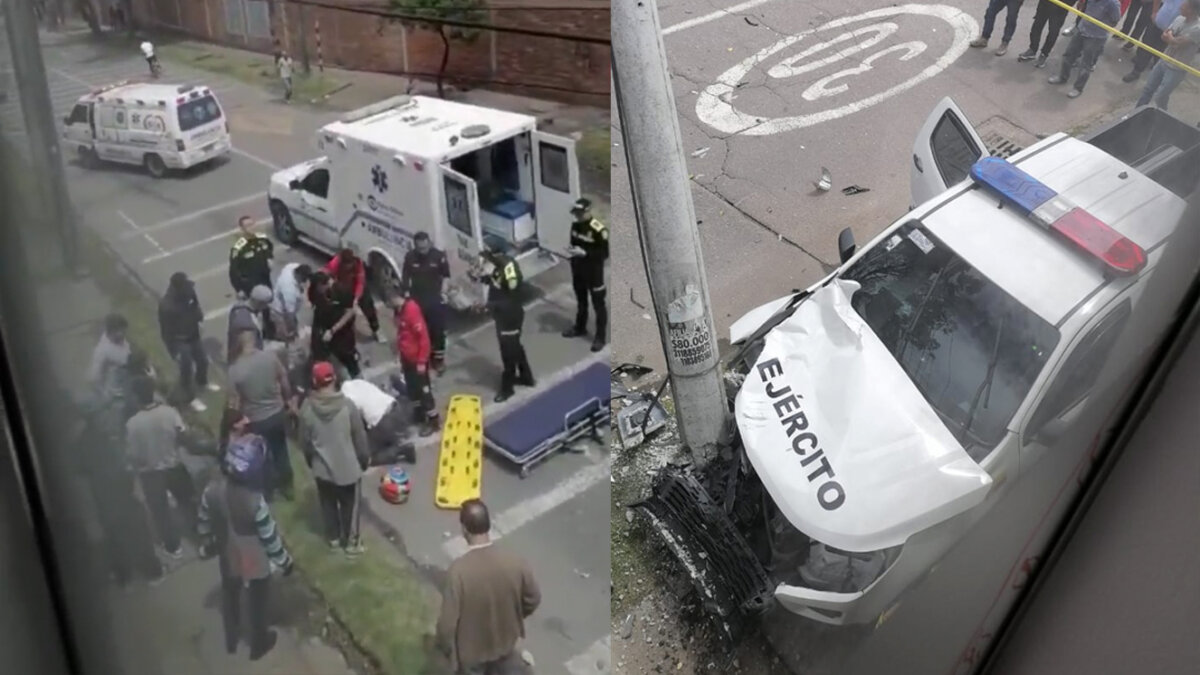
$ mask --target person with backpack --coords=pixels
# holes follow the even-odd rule
[[[334,368],[329,362],[318,361],[312,367],[312,391],[301,406],[299,428],[300,446],[314,477],[325,523],[330,550],[342,550],[349,558],[363,553],[355,521],[358,506],[360,482],[370,459],[370,451],[364,419],[358,407],[337,389]]]
[[[198,529],[204,541],[201,547],[201,557],[218,559],[221,582],[221,606],[226,650],[230,654],[236,653],[241,638],[243,587],[248,610],[250,659],[259,660],[275,646],[278,636],[268,626],[267,603],[270,577],[275,569],[285,576],[292,574],[294,563],[284,544],[263,493],[266,477],[267,451],[264,439],[248,430],[249,420],[239,411],[227,408],[221,426],[221,437],[227,439],[221,463],[221,473],[205,489],[201,497],[198,512]]]

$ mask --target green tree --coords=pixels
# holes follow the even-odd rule
[[[434,32],[440,37],[443,47],[442,55],[436,78],[438,97],[445,98],[444,85],[445,75],[449,60],[452,41],[469,43],[478,38],[479,29],[445,25],[441,20],[465,23],[485,23],[487,16],[484,0],[389,0],[390,7],[405,18],[395,19],[404,25]]]

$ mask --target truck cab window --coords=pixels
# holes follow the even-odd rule
[[[1131,312],[1131,303],[1127,298],[1085,337],[1068,357],[1060,370],[1061,374],[1047,393],[1027,427],[1023,442],[1029,443],[1046,423],[1063,415],[1089,395],[1112,350],[1123,331]]]
[[[68,121],[68,123],[72,125],[77,124],[84,124],[88,123],[88,107],[84,105],[76,105],[73,109],[72,113]]]
[[[971,167],[984,153],[983,148],[978,148],[968,132],[962,128],[958,119],[949,111],[942,116],[934,130],[931,140],[931,147],[944,183],[948,186],[957,184],[967,178]]]
[[[330,174],[328,169],[323,168],[315,170],[307,175],[301,183],[301,188],[306,192],[323,199],[327,199],[330,180]]]
[[[546,187],[559,192],[570,192],[569,169],[568,154],[566,149],[543,141],[539,145],[542,184]]]

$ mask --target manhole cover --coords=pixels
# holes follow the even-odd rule
[[[1004,118],[1000,116],[994,116],[981,123],[976,129],[992,156],[1006,159],[1027,147],[1037,142],[1037,138],[1033,135]]]

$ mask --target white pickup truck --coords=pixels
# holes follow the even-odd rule
[[[1200,131],[1156,109],[1145,109],[1083,140],[1057,133],[1005,160],[986,156],[986,146],[951,100],[945,98],[925,123],[913,150],[912,209],[858,251],[848,229],[840,236],[841,266],[815,285],[752,310],[731,326],[730,343],[742,349],[732,360],[738,441],[705,470],[671,469],[657,479],[652,496],[640,505],[693,576],[711,609],[721,616],[755,615],[773,604],[822,624],[879,624],[958,541],[1019,481],[1051,482],[1039,473],[1039,461],[1048,454],[1084,459],[1097,445],[1171,323],[1175,305],[1147,292],[1152,279],[1177,278],[1182,288],[1195,274],[1196,256],[1166,254],[1166,250],[1197,250],[1199,228],[1180,225],[1200,178]]]

